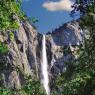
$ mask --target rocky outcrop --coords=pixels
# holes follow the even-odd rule
[[[3,64],[4,66],[4,63],[6,68],[3,67],[3,65],[0,69],[0,72],[2,76],[3,80],[3,82],[2,80],[3,85],[18,89],[20,89],[24,78],[20,78],[23,77],[21,74],[32,75],[32,76],[35,75],[34,73],[39,71],[38,66],[40,66],[41,62],[40,58],[41,56],[41,49],[42,39],[42,35],[36,31],[37,30],[26,21],[24,21],[20,26],[19,30],[13,31],[11,30],[6,32],[6,36],[4,36],[2,32],[0,35],[0,41],[4,43],[7,43],[9,50],[8,54],[6,55],[1,55],[0,58],[0,65]],[[14,37],[11,37],[10,33],[14,35],[11,35]],[[11,39],[12,38],[14,39]]]
[[[6,31],[6,35],[5,36],[2,32],[0,35],[0,42],[4,42],[4,43],[8,44],[9,51],[7,55],[0,55],[0,65],[3,65],[1,69],[0,67],[0,73],[2,76],[2,80],[1,78],[0,83],[2,83],[2,85],[8,86],[12,88],[20,89],[23,84],[24,86],[24,78],[23,74],[40,77],[40,72],[41,72],[40,68],[42,60],[41,61],[42,53],[42,34],[38,33],[36,29],[26,21],[23,21],[20,25],[20,26],[19,30],[13,31],[15,30]],[[64,63],[69,61],[75,58],[74,52],[72,51],[76,51],[78,48],[77,46],[83,43],[83,31],[81,30],[77,21],[74,22],[70,22],[63,25],[51,33],[47,33],[46,38],[47,55],[48,59],[48,61],[49,69],[48,67],[50,79],[51,78],[53,78],[59,74],[65,72],[66,68],[66,67]],[[11,37],[10,33],[14,34],[12,36],[14,37]],[[12,38],[14,39],[11,39]]]
[[[57,29],[51,33],[47,33],[47,50],[48,62],[50,66],[51,70],[50,68],[50,73],[51,73],[56,76],[56,75],[60,74],[66,70],[66,67],[64,63],[76,58],[77,58],[77,55],[75,53],[79,48],[79,46],[83,44],[84,33],[83,32],[79,25],[79,21],[74,21],[67,23],[61,26]]]

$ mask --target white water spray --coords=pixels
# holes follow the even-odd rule
[[[47,58],[46,51],[46,46],[45,35],[43,35],[42,49],[42,64],[41,65],[42,69],[41,67],[42,71],[43,78],[42,82],[46,91],[47,95],[50,95],[49,83],[48,72]]]

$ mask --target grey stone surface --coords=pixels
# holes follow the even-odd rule
[[[41,77],[40,72],[41,72],[42,52],[42,34],[38,33],[36,29],[31,25],[30,25],[28,21],[24,21],[21,25],[18,31],[9,31],[14,33],[14,39],[12,40],[7,40],[11,38],[9,37],[8,33],[7,36],[2,36],[4,35],[0,34],[0,41],[10,43],[8,44],[9,50],[9,52],[7,56],[0,55],[0,64],[5,63],[6,66],[3,68],[2,66],[2,70],[0,67],[0,73],[3,77],[2,84],[13,88],[20,89],[22,85],[24,80],[22,74],[31,75],[31,76],[36,75],[37,77]],[[70,22],[64,25],[63,25],[51,33],[48,33],[46,36],[46,47],[47,52],[48,64],[49,75],[50,77],[57,76],[57,75],[66,71],[66,67],[65,62],[67,62],[75,58],[75,57],[72,53],[76,48],[72,46],[77,46],[83,43],[83,32],[79,26],[77,21],[74,22]]]

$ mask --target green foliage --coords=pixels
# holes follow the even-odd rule
[[[30,22],[34,23],[38,22],[38,19],[35,17],[31,17],[29,18]]]
[[[95,90],[95,80],[94,82],[95,76],[95,48],[94,50],[95,46],[95,41],[94,39],[95,35],[95,31],[93,30],[95,30],[94,26],[95,28],[94,21],[95,21],[94,18],[93,8],[91,5],[88,11],[88,14],[86,16],[82,17],[80,25],[83,27],[81,28],[86,28],[84,27],[88,28],[88,27],[90,28],[89,35],[90,36],[89,39],[85,39],[84,48],[82,51],[81,48],[79,52],[83,52],[79,55],[79,59],[73,62],[73,64],[72,64],[75,68],[73,69],[73,73],[71,77],[71,79],[67,80],[65,78],[64,83],[65,81],[64,86],[64,95],[93,95],[93,94]]]
[[[11,41],[15,40],[14,39],[14,34],[15,33],[11,32],[9,34]]]
[[[26,83],[24,87],[23,88],[23,92],[24,90],[26,94],[27,92],[27,95],[45,95],[45,93],[41,86],[41,84],[39,80],[35,79],[34,79],[30,76],[29,76],[24,79],[26,79]]]
[[[12,89],[14,90],[9,89],[5,87],[0,87],[0,95],[46,95],[43,88],[42,89],[41,84],[39,80],[35,79],[34,79],[30,76],[26,76],[25,74],[25,82],[26,80],[25,85],[23,85],[22,89],[18,90]]]
[[[0,87],[0,95],[13,95],[12,91],[10,89],[2,87]]]
[[[52,95],[58,95],[58,92],[55,91],[50,94]],[[60,95],[62,95],[61,93]]]
[[[18,2],[15,0],[0,0],[0,31],[5,31],[11,28],[11,29],[15,29],[19,28],[18,18],[20,18],[21,17],[22,19],[22,15],[23,15],[20,9],[20,4],[21,0],[18,0]]]
[[[63,95],[95,95],[95,5],[91,4],[93,5],[88,6],[87,8],[87,12],[85,16],[83,17],[81,17],[80,25],[84,30],[85,28],[89,29],[89,37],[87,40],[85,37],[84,42],[84,43],[83,47],[79,49],[77,53],[78,53],[78,59],[74,61],[66,63],[67,67],[67,69],[65,73],[61,76],[58,76],[58,78],[56,78],[55,86],[58,87],[62,88],[63,90],[63,91],[60,95],[62,94]],[[57,95],[59,94],[54,93],[57,91],[53,91],[55,92],[51,94],[53,95]],[[67,53],[68,49],[67,48],[65,49],[66,53]],[[63,87],[62,85],[63,82]],[[67,49],[67,51],[66,50]]]
[[[88,85],[86,84],[90,81],[91,77],[90,75],[83,72],[81,73],[76,73],[73,79],[68,82],[64,84],[64,95],[84,95],[82,94],[81,93],[81,89],[82,91],[84,87]]]
[[[89,39],[85,39],[84,42],[84,48],[81,49],[81,47],[79,51],[78,50],[79,54],[79,58],[72,63],[74,64],[70,63],[68,63],[67,66],[68,67],[69,64],[71,64],[73,65],[70,65],[74,67],[71,72],[73,72],[72,75],[68,70],[71,70],[67,68],[66,74],[65,72],[64,78],[65,76],[64,80],[64,93],[62,94],[67,95],[95,95],[95,80],[94,82],[95,78],[95,5],[93,4],[91,4],[91,5],[87,7],[86,15],[83,17],[81,17],[80,27],[81,26],[84,30],[84,28],[88,28],[90,30],[89,33]],[[70,78],[68,79],[66,76],[70,76],[68,75],[71,74]],[[67,73],[68,72],[70,73]]]
[[[38,19],[34,17],[32,19],[33,24],[34,23],[38,22]]]
[[[7,54],[9,50],[7,44],[1,43],[0,44],[0,54]]]

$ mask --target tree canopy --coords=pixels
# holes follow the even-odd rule
[[[10,29],[17,29],[19,26],[18,22],[18,18],[22,16],[23,13],[22,13],[20,8],[21,0],[0,0],[0,31],[4,31]]]

